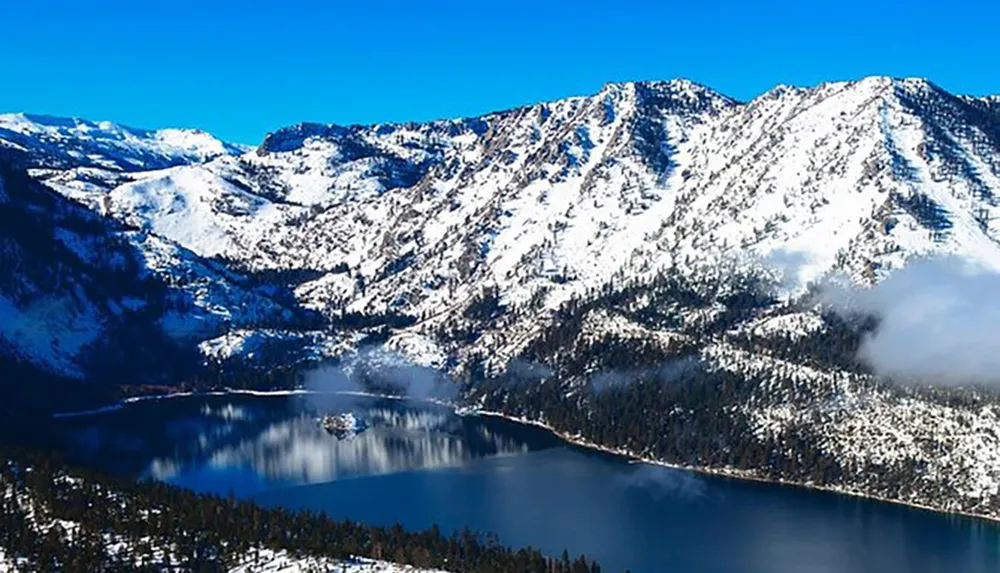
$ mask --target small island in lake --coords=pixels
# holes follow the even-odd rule
[[[317,418],[318,425],[330,434],[334,435],[339,439],[343,439],[354,436],[366,429],[366,424],[360,419],[348,412],[339,414],[328,414]]]

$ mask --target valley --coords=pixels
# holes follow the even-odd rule
[[[436,398],[466,409],[542,424],[568,438],[663,464],[758,480],[792,483],[992,519],[1000,516],[1000,397],[974,354],[951,356],[974,336],[937,334],[926,301],[950,303],[970,275],[984,293],[1000,268],[1000,232],[995,222],[1000,191],[1000,115],[994,99],[954,95],[924,79],[873,77],[806,88],[780,86],[744,103],[687,80],[606,84],[598,93],[466,118],[422,123],[338,126],[305,123],[277,130],[255,147],[227,143],[198,130],[141,130],[104,122],[16,114],[0,115],[0,362],[5,371],[4,427],[62,412],[100,408],[137,395],[175,392],[331,390]],[[919,371],[873,355],[902,331],[921,353],[935,350],[920,335],[938,335],[941,345]],[[893,299],[893,282],[920,275],[926,261],[957,261],[975,272],[939,262],[923,286],[936,298]],[[981,316],[993,316],[988,296]]]
[[[751,572],[799,571],[823,555],[839,555],[838,566],[862,572],[899,568],[913,573],[937,571],[949,563],[971,572],[990,571],[996,566],[995,524],[820,492],[690,473],[576,448],[543,429],[470,413],[458,417],[447,408],[414,401],[351,395],[299,395],[244,395],[192,396],[132,403],[114,412],[60,420],[53,424],[59,451],[85,466],[130,473],[199,492],[250,502],[271,510],[325,512],[332,520],[348,519],[391,529],[397,521],[408,531],[440,530],[444,538],[467,527],[496,534],[504,546],[532,546],[557,559],[564,548],[597,561],[603,571],[705,571],[735,569]],[[314,424],[317,412],[349,412],[368,424],[367,431],[341,440]],[[454,570],[415,551],[394,561]],[[269,541],[260,554],[281,548]],[[917,539],[934,539],[915,551]],[[753,536],[745,532],[749,523],[755,524]],[[332,547],[351,547],[347,540]]]

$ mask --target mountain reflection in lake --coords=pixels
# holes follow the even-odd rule
[[[485,456],[499,456],[523,453],[537,447],[556,445],[556,440],[530,428],[524,436],[496,432],[480,420],[460,417],[443,407],[410,404],[400,401],[344,396],[326,396],[319,408],[313,399],[280,397],[270,398],[232,396],[228,397],[182,398],[138,403],[108,415],[76,419],[68,436],[71,451],[87,463],[137,474],[206,491],[215,491],[223,481],[236,495],[247,495],[263,489],[412,470],[457,466]],[[315,419],[319,414],[349,411],[367,423],[365,431],[341,440],[321,428]]]
[[[571,447],[544,430],[489,417],[459,417],[446,408],[400,401],[343,397],[273,397],[229,396],[172,399],[137,403],[109,414],[53,421],[68,456],[88,465],[149,476],[197,490],[250,498],[263,505],[326,512],[329,516],[388,526],[398,521],[411,529],[438,525],[447,532],[465,527],[497,533],[502,542],[514,546],[532,545],[550,554],[585,553],[601,562],[604,571],[617,573],[628,567],[635,573],[994,573],[1000,570],[1000,536],[994,524],[854,498],[768,484],[731,480],[647,465]],[[318,426],[315,416],[347,411],[366,420],[369,428],[351,439],[339,440]]]

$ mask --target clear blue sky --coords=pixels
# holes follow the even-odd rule
[[[803,85],[869,75],[924,76],[950,90],[977,95],[1000,94],[1000,0],[974,0],[710,1],[662,2],[543,0],[392,1],[378,0],[169,0],[13,0],[4,3],[0,52],[0,111],[23,111],[109,120],[139,127],[198,127],[237,142],[256,143],[270,130],[302,121],[349,123],[416,120],[474,115],[532,102],[595,92],[607,81],[686,77],[739,99],[749,99],[780,83]]]

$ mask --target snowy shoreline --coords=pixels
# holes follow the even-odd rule
[[[225,389],[227,390],[204,392],[177,392],[165,394],[157,394],[125,398],[113,404],[93,409],[68,412],[52,413],[51,418],[60,419],[98,415],[117,411],[131,404],[148,401],[155,401],[188,397],[225,396],[236,395],[259,396],[282,396],[316,394],[321,394],[321,392],[311,391],[302,389],[288,390],[262,391],[235,389]],[[329,392],[335,394],[346,394],[349,392]]]
[[[374,393],[361,391],[323,391],[303,389],[260,391],[260,390],[226,389],[222,390],[203,392],[179,392],[130,397],[109,405],[87,410],[53,413],[50,418],[57,419],[63,419],[104,414],[120,410],[129,405],[142,402],[192,397],[256,396],[261,397],[270,397],[303,395],[330,395],[353,396],[405,401],[405,400],[429,403],[450,408],[457,412],[461,408],[454,404],[436,399]]]
[[[497,412],[459,405],[437,399],[383,394],[360,391],[319,391],[302,389],[262,391],[254,390],[227,389],[218,391],[202,392],[182,392],[126,398],[114,404],[94,409],[72,412],[54,413],[51,418],[62,419],[112,413],[134,403],[189,397],[253,396],[268,397],[302,395],[340,395],[427,403],[447,407],[460,416],[480,416],[504,419],[510,422],[537,427],[546,430],[568,444],[641,463],[708,476],[728,478],[767,484],[788,486],[858,498],[908,507],[938,514],[956,516],[980,520],[1000,525],[1000,516],[943,509],[920,503],[889,498],[836,487],[818,485],[810,483],[760,477],[745,470],[708,468],[695,466],[685,466],[645,457],[626,450],[607,447],[567,433],[559,431],[546,423]]]
[[[572,445],[641,463],[708,476],[749,481],[766,484],[787,486],[863,499],[908,507],[943,515],[957,516],[984,521],[1000,525],[1000,516],[997,516],[937,508],[929,505],[888,498],[841,488],[817,485],[810,483],[760,477],[744,470],[730,469],[718,469],[674,464],[638,455],[626,450],[612,448],[591,442],[580,437],[561,432],[545,423],[509,415],[499,412],[470,409],[463,411],[455,410],[460,415],[474,415],[500,418],[511,422],[539,427],[548,431],[562,440]]]

